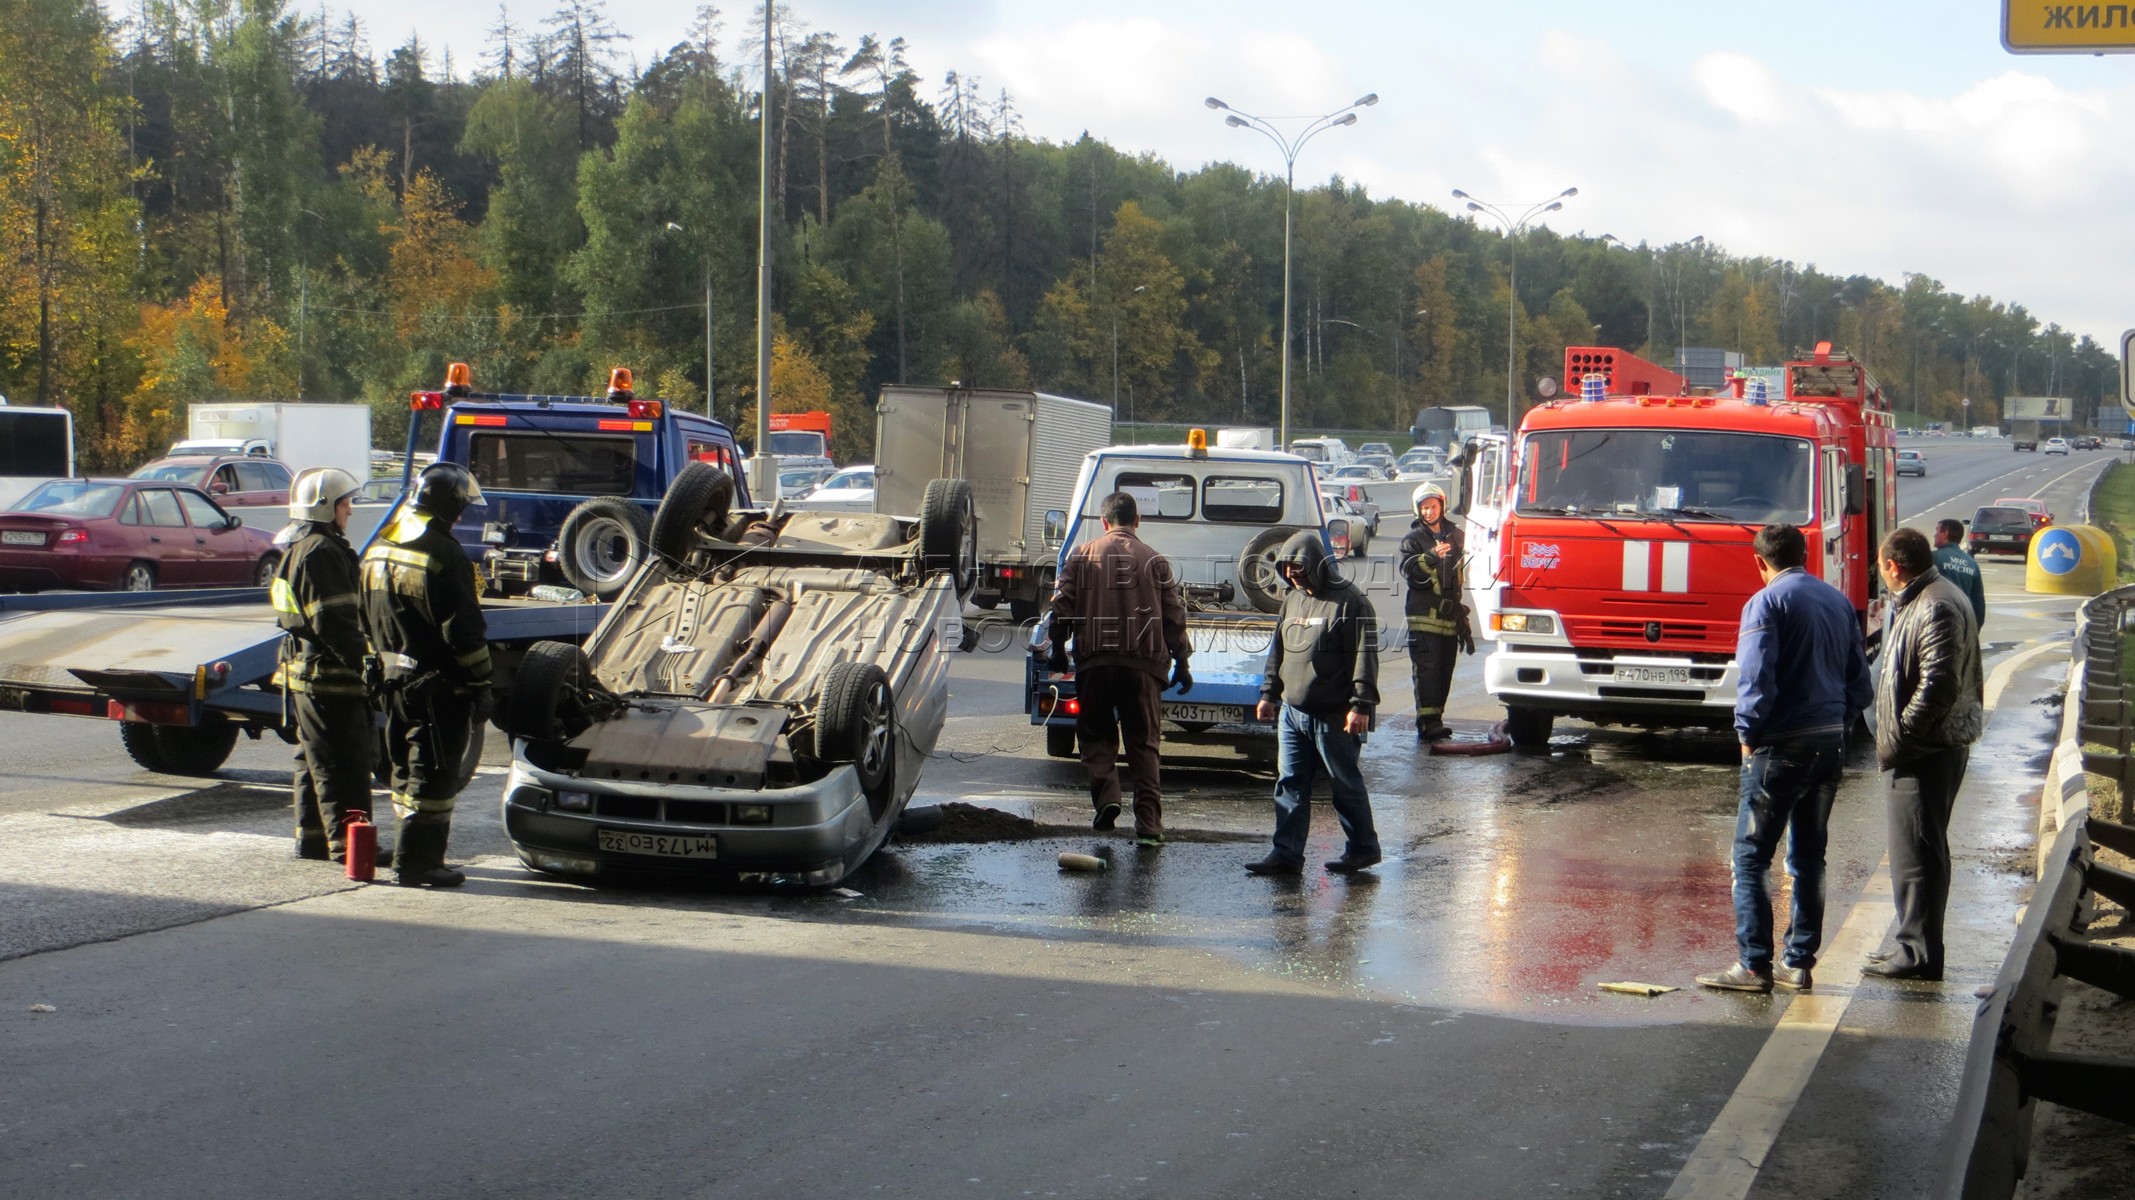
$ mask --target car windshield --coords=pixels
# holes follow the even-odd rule
[[[1898,453],[1899,459],[1920,459],[1922,456],[1919,451],[1909,450],[1903,450]]]
[[[1806,524],[1811,515],[1813,446],[1808,440],[1757,434],[1656,429],[1538,431],[1524,439],[1518,512],[1528,515],[1610,515],[1675,520]]]
[[[127,490],[122,484],[76,480],[57,480],[45,483],[27,495],[15,506],[14,511],[46,513],[53,515],[98,518],[110,516]]]
[[[132,473],[131,478],[168,482],[190,483],[200,478],[211,464],[208,460],[197,459],[193,460],[169,460],[150,463]]]
[[[2028,531],[2031,527],[2030,517],[2024,510],[2010,507],[1980,508],[1975,514],[1971,527],[1974,532],[1990,532],[2006,530],[2017,530]]]

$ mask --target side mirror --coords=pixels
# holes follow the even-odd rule
[[[233,515],[229,515],[225,517],[223,528],[226,530],[234,530],[242,527],[242,520],[239,516]]]
[[[1065,539],[1067,528],[1067,515],[1063,510],[1053,509],[1044,513],[1044,537],[1049,542],[1059,542]]]
[[[1859,515],[1867,510],[1867,498],[1865,482],[1865,467],[1860,464],[1850,464],[1845,469],[1845,512],[1849,515]]]
[[[209,489],[210,494],[219,496],[228,494],[231,489],[227,483],[220,481],[214,481],[209,485]]]

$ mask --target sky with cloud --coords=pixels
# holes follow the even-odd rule
[[[853,43],[863,33],[903,37],[930,96],[949,69],[1010,94],[1030,136],[1065,142],[1086,131],[1129,153],[1151,153],[1184,170],[1220,160],[1278,173],[1282,162],[1262,137],[1227,127],[1201,103],[1209,94],[1263,117],[1325,113],[1371,91],[1382,98],[1357,124],[1315,138],[1298,162],[1300,183],[1340,174],[1380,195],[1452,207],[1451,188],[1509,205],[1581,189],[1549,222],[1557,230],[1663,244],[1702,235],[1736,254],[1775,256],[1840,274],[1926,273],[1960,294],[1987,294],[2112,345],[2135,320],[2135,56],[2011,56],[1999,45],[2000,0],[1795,0],[1787,4],[1498,0],[1493,3],[1233,0],[1054,0],[791,0],[791,17]],[[436,5],[428,0],[355,0],[353,7],[380,51],[414,34],[470,63],[497,17],[495,4]],[[698,6],[685,0],[627,0],[608,7],[641,65],[678,40]],[[737,46],[749,9],[722,7],[726,41]],[[537,25],[549,4],[511,3],[514,24]]]

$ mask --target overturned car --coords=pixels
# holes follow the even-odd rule
[[[504,827],[524,864],[557,875],[682,874],[812,886],[834,885],[867,859],[891,833],[942,730],[947,708],[947,654],[962,642],[961,608],[976,579],[976,525],[970,488],[961,480],[934,480],[916,517],[841,512],[731,511],[733,480],[700,462],[675,478],[652,521],[647,557],[582,650],[564,643],[537,643],[518,667],[503,722],[514,742],[503,804]]]

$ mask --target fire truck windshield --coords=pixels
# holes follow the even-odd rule
[[[1807,440],[1751,433],[1649,429],[1538,430],[1523,439],[1517,510],[1521,515],[1600,516],[1757,524],[1810,522],[1814,450]]]

